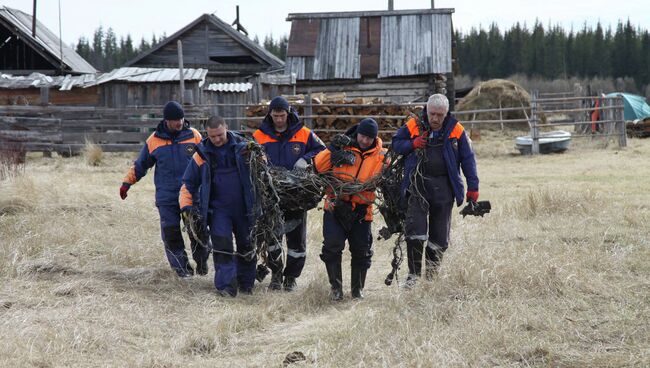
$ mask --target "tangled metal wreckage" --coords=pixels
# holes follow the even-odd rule
[[[305,170],[291,169],[267,165],[263,147],[251,140],[248,144],[247,152],[255,201],[253,211],[255,219],[250,238],[254,250],[247,254],[236,254],[251,260],[256,253],[261,261],[257,269],[257,280],[262,281],[269,271],[266,265],[267,246],[281,242],[283,235],[298,226],[300,220],[284,221],[283,211],[306,211],[317,207],[326,192],[333,194],[336,199],[367,191],[377,190],[377,197],[375,203],[385,221],[385,226],[379,230],[379,239],[389,240],[395,233],[397,237],[392,252],[391,271],[385,279],[386,285],[391,285],[402,263],[402,245],[404,238],[406,207],[400,195],[400,189],[404,174],[404,165],[405,157],[391,150],[387,151],[384,169],[380,175],[366,182],[361,183],[354,178],[343,180],[331,172],[317,173],[309,167]],[[334,166],[348,164],[353,157],[346,157],[343,147],[352,143],[347,136],[342,135],[335,138],[330,146],[332,156]],[[208,247],[212,251],[207,229],[198,227],[201,222],[196,219],[188,222],[187,231],[191,231],[202,246]],[[460,213],[464,216],[468,215],[481,216],[491,211],[488,200],[476,203],[470,202]],[[418,166],[412,175],[422,175],[420,168],[427,156],[419,154]],[[343,224],[359,219],[338,219]],[[425,200],[421,193],[414,192],[410,194]],[[191,216],[199,216],[196,212]]]

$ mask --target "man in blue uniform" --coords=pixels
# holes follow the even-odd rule
[[[167,258],[173,270],[181,277],[187,277],[193,275],[194,271],[188,260],[180,227],[181,213],[178,202],[178,198],[182,176],[195,150],[195,146],[201,141],[201,135],[196,129],[190,128],[189,123],[184,118],[184,112],[180,104],[174,101],[169,101],[163,109],[163,119],[158,125],[155,132],[148,138],[139,155],[123,180],[120,190],[120,197],[125,200],[130,187],[146,175],[147,171],[155,165],[154,181],[156,190],[155,198],[160,217],[161,234],[165,249]],[[192,255],[197,265],[197,273],[201,275],[207,274],[207,259],[209,255],[207,248],[200,245],[194,238],[190,236]]]
[[[445,95],[435,94],[430,97],[422,114],[422,121],[412,118],[392,137],[392,148],[398,153],[406,155],[404,180],[401,194],[408,205],[405,222],[405,233],[407,241],[408,275],[406,286],[411,288],[421,275],[423,247],[426,240],[426,278],[431,280],[437,272],[443,255],[449,244],[451,217],[454,202],[460,207],[465,196],[461,169],[466,179],[468,190],[466,196],[467,200],[477,202],[479,194],[478,189],[479,184],[474,153],[468,135],[459,121],[448,112],[449,103]],[[422,175],[413,175],[416,171]]]
[[[279,95],[270,102],[269,111],[260,128],[254,132],[253,138],[264,147],[268,160],[271,165],[283,167],[290,170],[295,169],[306,169],[311,163],[314,156],[326,148],[321,140],[309,129],[303,125],[294,109],[290,108],[288,101]],[[300,275],[305,264],[306,252],[306,211],[285,209],[284,214],[285,223],[297,224],[297,226],[286,233],[287,252],[285,268],[283,264],[281,243],[268,244],[268,262],[273,275],[269,286],[269,290],[280,290],[283,286],[285,291],[293,291],[296,286],[296,280]]]
[[[179,200],[182,211],[193,211],[203,222],[203,226],[209,229],[213,247],[213,260],[215,268],[214,284],[218,292],[223,295],[236,296],[238,291],[247,294],[251,294],[255,278],[257,257],[250,241],[250,231],[257,215],[253,213],[254,193],[247,161],[243,155],[247,144],[243,137],[228,131],[225,119],[218,117],[210,117],[206,126],[208,137],[199,144],[185,172]],[[233,247],[233,232],[235,236],[237,249]]]

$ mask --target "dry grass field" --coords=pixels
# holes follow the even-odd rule
[[[627,149],[601,148],[601,143],[575,140],[573,148],[565,154],[525,157],[513,154],[513,139],[493,133],[476,142],[482,199],[490,199],[494,211],[482,219],[454,217],[452,240],[437,281],[420,283],[413,291],[382,284],[390,266],[392,241],[375,241],[375,253],[362,302],[349,300],[349,267],[344,267],[346,302],[330,303],[324,266],[318,258],[322,239],[319,210],[310,214],[307,264],[296,293],[267,293],[268,277],[251,295],[225,299],[214,294],[211,275],[180,280],[173,274],[165,260],[153,198],[152,174],[132,188],[126,201],[119,200],[118,186],[134,155],[105,154],[98,160],[29,157],[23,174],[0,181],[0,367],[282,367],[287,354],[300,351],[306,358],[289,367],[487,367],[496,366],[549,367],[650,367],[650,140],[630,140]],[[405,263],[399,276],[404,279]]]

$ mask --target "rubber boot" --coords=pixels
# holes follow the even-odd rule
[[[277,291],[282,290],[283,275],[281,271],[277,271],[272,273],[271,281],[268,287],[268,290],[273,291]]]
[[[407,257],[408,267],[409,273],[406,280],[405,287],[410,288],[414,287],[418,279],[421,275],[422,261],[422,256],[424,245],[424,241],[415,239],[408,239],[407,242]]]
[[[297,286],[296,279],[295,277],[289,276],[285,276],[283,284],[284,291],[289,292],[293,292]]]
[[[325,263],[331,288],[331,299],[334,301],[339,301],[343,300],[342,275],[342,270],[340,262],[328,262]]]
[[[361,299],[364,297],[363,292],[367,270],[366,268],[361,268],[357,266],[352,265],[351,270],[351,294],[353,299]]]
[[[427,246],[426,253],[426,264],[425,277],[427,281],[431,281],[437,276],[443,256],[444,250],[440,249],[434,250],[428,247]]]

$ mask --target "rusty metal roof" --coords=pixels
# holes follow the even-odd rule
[[[58,87],[63,91],[78,87],[84,88],[114,81],[121,81],[133,83],[175,82],[180,80],[180,73],[178,69],[164,68],[139,68],[128,67],[115,69],[108,73],[92,74],[84,74],[77,76],[68,75],[62,76],[49,76],[39,73],[33,73],[28,76],[14,76],[6,74],[0,74],[0,89],[12,89],[35,88],[45,87],[54,88]],[[198,69],[186,68],[184,71],[184,80],[189,81],[199,81],[199,86],[203,86],[208,69]]]
[[[16,32],[22,40],[54,65],[62,63],[67,67],[63,71],[76,74],[95,73],[98,71],[71,48],[61,41],[57,36],[41,23],[37,19],[36,28],[36,36],[33,37],[31,31],[33,17],[32,16],[19,10],[10,8],[5,6],[0,8],[0,22],[5,24],[12,32]]]
[[[176,68],[148,68],[124,67],[115,69],[110,72],[99,75],[95,84],[100,84],[115,80],[137,83],[156,82],[161,82],[180,81],[180,71]],[[193,80],[199,80],[202,85],[209,70],[203,69],[183,68],[184,80],[190,81]]]

